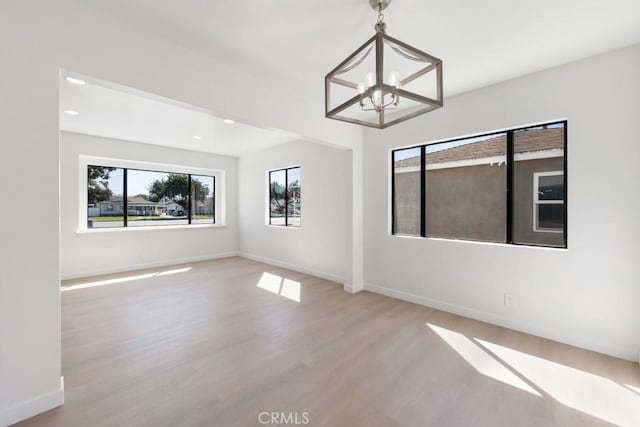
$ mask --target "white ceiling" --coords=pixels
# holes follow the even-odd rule
[[[640,42],[640,0],[393,0],[385,12],[388,34],[442,59],[444,63],[444,98],[457,94],[617,48]],[[323,102],[324,75],[372,35],[376,14],[368,5],[368,0],[180,0],[77,0],[83,4],[158,36],[217,59],[221,58],[266,80],[273,81],[315,104]],[[194,150],[239,156],[252,151],[295,140],[297,136],[279,130],[261,129],[239,123],[230,125],[206,112],[170,101],[94,81],[82,86],[75,86],[63,80],[61,84],[61,109],[78,110],[79,116],[61,115],[61,128],[66,130]]]
[[[443,59],[445,97],[450,96],[616,48],[640,42],[640,0],[392,0],[390,7],[385,11],[388,34]],[[98,10],[105,12],[137,27],[208,55],[225,58],[271,79],[278,79],[311,96],[322,97],[323,76],[372,35],[376,16],[366,0],[218,0],[214,1],[192,0],[82,0]]]
[[[239,156],[252,152],[299,139],[299,137],[281,130],[263,129],[240,123],[226,124],[223,119],[198,109],[152,95],[145,94],[75,75],[86,82],[83,86],[70,83],[64,78],[70,74],[65,73],[61,79],[60,88],[60,126],[62,130],[184,149],[235,156]],[[64,110],[77,111],[79,115],[67,115]]]

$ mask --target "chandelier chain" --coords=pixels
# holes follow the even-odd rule
[[[379,24],[383,23],[384,19],[384,14],[382,13],[383,7],[382,8],[382,3],[379,3],[378,8],[378,15],[377,22],[375,23]]]
[[[385,8],[382,2],[378,2],[378,17],[375,25],[374,26],[375,31],[385,33],[386,29],[386,24],[384,21],[384,15],[381,11]]]

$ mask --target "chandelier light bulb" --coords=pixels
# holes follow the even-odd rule
[[[359,82],[357,88],[359,94],[364,94],[365,90],[365,83],[363,82]]]
[[[379,106],[383,105],[382,104],[382,94],[380,90],[375,90],[373,93],[372,102],[373,100],[374,105]]]
[[[366,84],[367,88],[369,88],[375,86],[376,82],[376,77],[375,73],[371,72],[370,72],[366,74],[365,79]]]
[[[389,75],[389,85],[393,86],[396,88],[398,88],[400,84],[399,79],[399,73],[395,71],[391,71]]]

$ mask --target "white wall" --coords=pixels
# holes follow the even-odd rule
[[[232,255],[237,252],[237,158],[162,147],[152,145],[66,132],[61,132],[60,149],[61,181],[60,193],[61,211],[61,274],[63,278],[80,277],[199,260]],[[224,184],[219,179],[216,185],[224,185],[216,195],[224,197],[226,226],[222,227],[211,227],[135,229],[122,231],[92,232],[77,233],[80,223],[78,206],[82,204],[78,184],[80,179],[79,160],[80,155],[86,155],[127,160],[221,170],[225,171]],[[222,218],[222,212],[218,211],[218,218]]]
[[[638,263],[640,252],[640,192],[637,187],[640,180],[640,44],[632,47],[510,81],[448,99],[442,109],[384,131],[365,131],[365,188],[365,289],[391,295],[631,360],[637,360],[640,346],[640,273]],[[389,235],[389,148],[501,129],[561,118],[568,118],[568,250],[561,250],[428,239],[393,237]],[[502,303],[505,291],[516,295],[517,309],[506,309]]]
[[[351,151],[305,141],[297,141],[242,157],[239,161],[239,190],[241,195],[238,209],[239,231],[239,249],[242,255],[313,274],[342,283],[350,281],[350,255],[347,242],[351,239],[350,231],[351,195]],[[301,169],[302,226],[298,228],[266,225],[266,216],[268,201],[267,174],[269,170],[300,165]]]
[[[2,137],[0,179],[6,183],[19,181],[19,185],[7,185],[2,197],[16,207],[30,206],[36,201],[47,209],[45,217],[37,209],[24,209],[19,216],[5,210],[0,212],[0,237],[4,243],[0,257],[0,335],[2,341],[0,356],[0,424],[16,421],[60,404],[63,398],[60,383],[60,251],[58,138],[59,134],[59,69],[65,69],[197,106],[259,126],[279,128],[316,140],[348,146],[361,141],[362,133],[358,127],[327,120],[322,116],[322,97],[302,99],[284,84],[264,80],[225,62],[225,58],[215,52],[206,57],[92,10],[84,1],[57,0],[0,1],[0,56],[2,60],[2,77],[0,81],[0,126]],[[260,102],[246,103],[246,99],[269,99],[269,108]]]

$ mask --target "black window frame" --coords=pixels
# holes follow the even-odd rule
[[[283,168],[268,170],[268,178],[269,200],[268,210],[269,216],[269,223],[268,225],[276,227],[286,227],[301,228],[301,215],[300,218],[300,225],[293,225],[289,224],[289,215],[288,211],[289,199],[288,191],[289,185],[289,170],[296,169],[302,169],[300,165]],[[285,183],[284,187],[285,199],[285,214],[284,212],[285,224],[272,224],[271,199],[271,186],[272,178],[271,180],[272,173],[280,172],[285,171]]]
[[[567,160],[568,130],[568,120],[555,121],[497,131],[470,136],[450,139],[431,143],[427,143],[393,149],[391,151],[391,234],[395,236],[406,236],[406,234],[396,233],[395,202],[396,198],[395,177],[395,153],[399,151],[416,148],[420,148],[421,152],[420,175],[421,175],[420,190],[421,201],[420,210],[420,236],[412,235],[412,237],[430,238],[426,225],[426,146],[449,143],[466,140],[471,138],[486,137],[502,134],[506,134],[506,202],[505,241],[499,243],[517,246],[547,247],[561,249],[568,249],[568,164]],[[516,242],[513,238],[514,215],[513,211],[514,175],[514,136],[516,132],[528,130],[546,126],[562,125],[564,130],[563,154],[564,192],[564,226],[563,230],[564,246]],[[480,242],[484,241],[474,239],[452,238],[444,238],[448,240],[456,240]]]
[[[87,170],[92,167],[114,168],[123,170],[123,222],[122,226],[107,228],[112,230],[117,229],[128,228],[128,215],[128,171],[154,172],[158,173],[187,175],[188,179],[187,198],[187,224],[174,224],[174,226],[188,226],[192,225],[201,226],[217,225],[216,204],[217,192],[216,175],[206,175],[194,173],[174,172],[150,169],[134,168],[136,167],[129,168],[111,165],[97,165],[89,162],[86,166]],[[213,179],[212,197],[213,201],[212,211],[213,221],[210,223],[200,223],[192,224],[191,200],[192,188],[192,176],[201,176]],[[164,225],[147,225],[131,227],[129,228],[161,228],[171,226],[168,224]],[[87,215],[87,229],[96,229],[88,226],[89,219]]]

